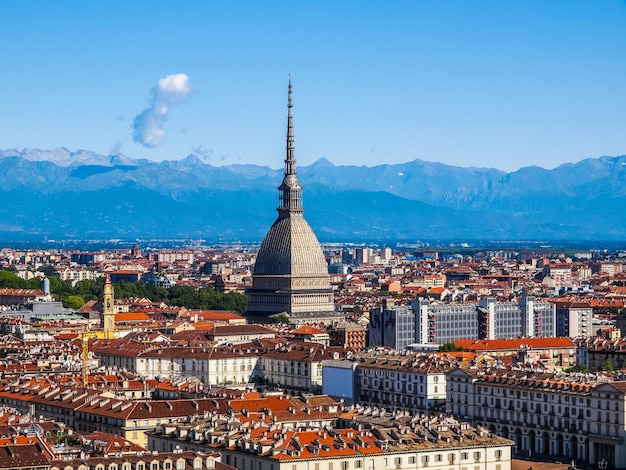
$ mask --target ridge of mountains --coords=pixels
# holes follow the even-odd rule
[[[526,241],[626,241],[626,156],[604,156],[563,165],[551,170],[533,166],[508,173],[492,168],[457,167],[418,159],[402,164],[386,164],[374,166],[336,166],[324,158],[298,169],[298,177],[303,187],[305,217],[321,241],[413,242],[434,240],[475,241],[517,240]],[[274,220],[283,170],[249,164],[215,167],[192,154],[183,159],[157,162],[146,159],[132,159],[121,154],[104,156],[87,150],[70,151],[64,147],[52,150],[18,149],[0,150],[0,239],[9,240],[52,238],[61,239],[194,239],[260,242]]]

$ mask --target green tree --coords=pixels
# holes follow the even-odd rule
[[[104,278],[102,277],[95,281],[93,280],[82,280],[77,283],[75,287],[75,294],[81,296],[85,301],[94,300],[98,299],[103,288]]]
[[[564,372],[571,373],[576,373],[574,372],[582,373],[586,374],[589,373],[589,369],[586,365],[578,364],[577,365],[567,368],[564,369]]]
[[[439,352],[462,352],[467,350],[463,347],[455,345],[455,343],[451,342],[450,342],[442,344],[439,348]]]
[[[290,322],[288,316],[284,314],[281,314],[277,315],[272,315],[271,318],[271,322],[274,323],[280,323],[289,324]]]
[[[0,271],[0,288],[28,288],[28,282],[11,272],[4,270]]]
[[[85,302],[84,298],[78,295],[69,295],[64,299],[63,303],[63,307],[77,310],[81,308],[85,303]]]
[[[614,365],[611,359],[607,359],[604,363],[601,368],[602,371],[609,373],[613,373],[614,371]]]
[[[54,267],[51,265],[47,264],[38,268],[37,271],[38,271],[49,277],[51,276],[55,276],[56,275],[56,271]]]

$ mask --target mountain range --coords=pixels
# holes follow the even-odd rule
[[[534,241],[557,241],[626,240],[626,156],[606,156],[563,165],[551,170],[533,166],[508,173],[492,168],[466,168],[419,160],[404,163],[373,166],[336,166],[325,159],[298,168],[298,177],[303,187],[305,217],[321,241],[413,242],[434,240],[467,241],[523,240]],[[213,241],[261,241],[274,219],[283,170],[254,165],[212,166],[192,154],[181,160],[156,162],[146,159],[132,159],[120,154],[104,156],[87,150],[70,151],[64,148],[51,150],[15,149],[0,150],[0,239],[156,239],[189,238]]]

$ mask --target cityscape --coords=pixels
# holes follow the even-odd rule
[[[470,250],[468,244],[459,244],[466,254],[449,249],[322,245],[305,219],[303,189],[298,179],[294,136],[292,84],[288,86],[287,140],[282,183],[278,187],[278,215],[259,247],[241,246],[210,247],[192,240],[180,248],[119,247],[86,251],[75,248],[3,248],[0,252],[0,326],[3,336],[0,399],[5,430],[4,458],[15,468],[88,469],[236,468],[249,470],[360,468],[374,469],[435,467],[510,470],[514,458],[614,468],[625,466],[626,348],[620,332],[626,323],[626,251],[596,250],[557,252],[544,248]]]
[[[558,0],[548,3],[425,1],[363,2],[169,2],[9,2],[0,4],[5,72],[0,78],[3,111],[0,120],[0,470],[626,470],[626,163],[625,146],[626,4],[617,0],[592,5]]]

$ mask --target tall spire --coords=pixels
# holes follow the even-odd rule
[[[295,163],[295,150],[294,141],[293,118],[292,86],[291,79],[290,77],[288,88],[288,112],[287,135],[287,140],[285,166],[285,175],[290,174],[296,174]]]
[[[283,182],[279,187],[279,206],[278,208],[279,218],[290,217],[293,213],[303,214],[302,197],[302,188],[297,179],[296,168],[293,121],[292,85],[290,77],[288,88],[288,109],[287,138],[285,166]]]

